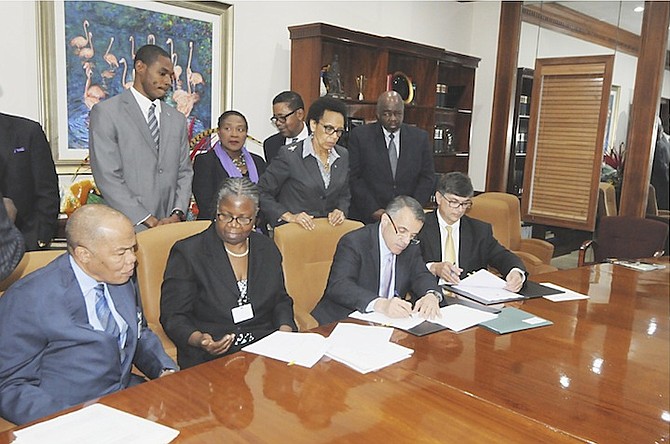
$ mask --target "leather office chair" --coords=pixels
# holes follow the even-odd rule
[[[318,322],[310,314],[324,293],[337,243],[344,234],[363,226],[361,222],[346,219],[341,225],[334,227],[329,224],[326,218],[320,218],[314,220],[316,226],[314,230],[309,231],[296,224],[285,224],[274,229],[274,240],[283,257],[283,268],[287,291],[294,301],[294,314],[296,322],[300,331],[304,331],[318,326]]]
[[[602,218],[595,234],[595,240],[587,240],[580,246],[578,261],[579,266],[600,262],[608,258],[635,259],[662,256],[666,239],[668,235],[668,225],[656,220],[626,216],[612,216]],[[594,262],[586,262],[585,256],[589,247],[593,248]]]
[[[137,233],[137,280],[145,317],[150,328],[160,339],[167,354],[176,360],[176,347],[165,333],[159,321],[160,313],[160,303],[161,287],[169,253],[172,247],[177,241],[201,232],[208,228],[212,221],[190,221],[186,222],[163,225]]]
[[[473,207],[468,211],[469,216],[486,222],[492,225],[494,237],[504,246],[517,255],[523,262],[530,275],[549,272],[558,270],[550,264],[555,247],[550,243],[540,239],[521,239],[521,228],[520,207],[518,198],[511,194],[496,192],[486,192],[473,198]]]
[[[26,252],[14,271],[6,278],[0,282],[0,295],[5,291],[15,282],[32,272],[47,265],[49,263],[65,252],[65,250],[41,250]]]

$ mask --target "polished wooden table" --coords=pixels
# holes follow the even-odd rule
[[[99,402],[178,429],[181,433],[175,442],[190,443],[235,442],[414,442],[438,443],[451,442],[668,442],[670,418],[669,269],[642,273],[609,264],[547,274],[539,278],[591,295],[589,300],[555,303],[544,300],[530,300],[519,307],[553,321],[555,325],[501,336],[478,327],[458,334],[445,331],[420,338],[395,330],[392,340],[415,350],[413,357],[377,372],[363,375],[325,357],[310,370],[243,352],[102,398]],[[11,432],[0,435],[0,444],[11,442]],[[324,326],[316,330],[327,335],[333,326]]]

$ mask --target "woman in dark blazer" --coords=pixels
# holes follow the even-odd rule
[[[176,243],[170,252],[162,285],[160,321],[167,335],[177,346],[177,359],[181,368],[187,368],[235,351],[277,330],[286,331],[297,330],[293,317],[293,304],[285,289],[280,253],[271,239],[254,231],[255,216],[258,210],[259,195],[256,187],[248,178],[230,178],[224,180],[217,197],[217,211],[215,222],[205,231]]]
[[[350,196],[349,181],[349,158],[347,150],[336,143],[344,131],[346,115],[346,106],[340,100],[323,96],[312,103],[307,116],[311,131],[310,137],[300,142],[282,147],[277,155],[261,177],[258,184],[261,194],[261,208],[270,225],[275,226],[282,222],[297,223],[306,229],[314,229],[313,217],[327,217],[331,225],[339,225],[345,220],[349,209]]]
[[[223,113],[218,120],[218,134],[219,140],[212,149],[206,153],[196,156],[194,160],[194,172],[192,188],[199,210],[198,219],[212,220],[215,214],[215,198],[222,181],[229,177],[247,177],[254,183],[258,183],[258,179],[266,169],[266,162],[258,155],[248,152],[245,146],[248,129],[248,124],[244,115],[237,111],[230,110]]]

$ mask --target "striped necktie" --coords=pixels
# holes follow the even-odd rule
[[[155,112],[156,104],[152,103],[149,109],[148,116],[148,124],[151,134],[152,138],[154,141],[157,150],[159,146],[159,127],[157,119]]]
[[[121,343],[120,332],[119,326],[113,316],[110,308],[104,294],[104,284],[99,284],[95,286],[96,299],[95,306],[96,314],[104,331],[114,337],[117,343],[121,363],[123,363],[126,356],[126,352]]]

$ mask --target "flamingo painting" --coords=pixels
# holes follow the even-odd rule
[[[80,49],[88,45],[89,41],[88,40],[88,30],[89,24],[88,20],[84,20],[83,22],[84,36],[78,36],[74,37],[70,40],[70,44],[74,49],[74,54],[78,56]]]
[[[86,60],[93,58],[95,52],[93,47],[92,40],[93,34],[90,32],[88,32],[88,45],[80,49],[78,54],[81,59],[88,59]]]
[[[105,53],[103,57],[104,60],[109,64],[110,68],[118,68],[119,66],[119,62],[117,61],[117,57],[112,53],[110,51],[112,46],[114,42],[114,37],[111,37],[110,40],[109,44]]]

